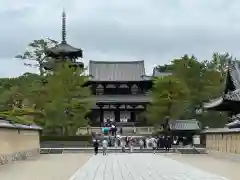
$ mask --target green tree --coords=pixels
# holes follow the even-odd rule
[[[50,60],[49,57],[46,56],[45,51],[46,49],[54,46],[58,44],[58,42],[54,40],[49,39],[45,40],[44,39],[40,39],[38,40],[34,40],[30,43],[29,44],[27,50],[22,54],[16,55],[15,58],[21,59],[25,61],[24,64],[24,65],[38,68],[39,70],[40,75],[43,75],[44,73],[44,63],[49,61]]]
[[[166,76],[164,77],[156,78],[154,82],[154,84],[151,95],[152,99],[151,105],[149,106],[147,111],[148,117],[148,118],[151,122],[155,124],[159,124],[163,123],[164,119],[164,117],[168,116],[171,118],[180,118],[183,112],[185,107],[188,103],[189,99],[189,91],[185,83],[179,79],[174,76]]]
[[[85,116],[90,109],[92,105],[91,101],[89,101],[90,92],[91,92],[89,88],[82,85],[87,81],[87,77],[83,75],[83,70],[74,68],[69,68],[69,64],[67,63],[65,64],[59,64],[59,65],[54,72],[53,75],[49,75],[47,79],[47,83],[44,89],[46,93],[44,98],[46,102],[44,106],[44,111],[46,115],[46,119],[45,124],[46,127],[51,129],[57,127],[61,129],[61,133],[67,134],[76,132],[77,128],[82,125],[86,125],[87,123],[85,119]]]
[[[30,88],[32,83],[33,84],[40,76],[36,74],[27,73],[23,75],[16,78],[4,78],[0,79],[0,92],[1,90],[0,97],[0,116],[16,122],[23,123],[31,124],[32,123],[37,123],[35,120],[44,115],[41,111],[34,108],[30,100],[29,102],[28,95],[30,94],[31,88]]]

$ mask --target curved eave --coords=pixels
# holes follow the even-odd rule
[[[62,43],[54,47],[48,49],[47,48],[45,52],[47,56],[53,57],[66,56],[73,57],[77,58],[78,57],[82,58],[83,57],[83,53],[82,49],[80,49],[76,48],[64,43]]]
[[[210,109],[218,106],[222,104],[223,102],[223,97],[219,97],[221,98],[214,99],[209,102],[203,104],[203,108],[208,109]]]
[[[210,101],[212,102],[205,103],[203,104],[203,108],[207,110],[224,111],[232,112],[236,113],[240,113],[240,109],[238,108],[240,105],[240,101],[238,101],[228,100],[223,97],[220,97],[220,98]]]

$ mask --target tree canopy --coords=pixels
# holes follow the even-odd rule
[[[221,127],[227,122],[227,118],[225,113],[219,112],[208,112],[204,111],[201,115],[196,114],[196,108],[199,108],[204,102],[208,101],[213,98],[218,97],[222,94],[223,90],[228,61],[234,59],[227,53],[221,54],[217,53],[213,53],[212,60],[199,61],[195,56],[191,56],[185,55],[178,59],[174,59],[170,64],[160,65],[156,67],[159,71],[164,72],[170,72],[173,74],[168,77],[161,77],[154,81],[154,87],[152,91],[152,96],[153,102],[149,108],[148,115],[152,118],[148,119],[158,123],[163,122],[164,116],[170,116],[170,118],[181,119],[187,119],[196,118],[200,120],[205,126]],[[174,92],[175,96],[177,100],[173,102],[168,98],[166,98],[170,91]],[[172,112],[167,108],[169,103],[174,104],[174,109]],[[178,88],[171,88],[167,82],[175,82],[170,85],[175,86]]]
[[[29,66],[38,67],[39,74],[26,73],[16,78],[0,78],[0,117],[5,117],[13,121],[25,123],[36,123],[42,126],[51,132],[56,130],[66,134],[74,133],[77,127],[81,126],[86,124],[85,116],[91,108],[92,102],[86,101],[90,95],[90,89],[84,85],[88,78],[83,74],[83,69],[74,68],[70,68],[67,61],[57,64],[52,73],[46,73],[43,67],[44,63],[52,61],[45,53],[46,48],[56,45],[58,42],[48,39],[39,39],[31,42],[25,52],[15,57],[24,60],[25,65]],[[162,72],[171,72],[171,76],[159,77],[154,80],[151,94],[152,98],[152,102],[146,113],[151,124],[162,124],[165,116],[175,119],[185,119],[196,118],[200,120],[204,125],[216,127],[221,127],[227,120],[225,113],[215,112],[204,112],[200,115],[196,114],[196,108],[200,107],[202,103],[212,98],[220,96],[224,87],[225,78],[228,62],[234,58],[227,53],[222,54],[214,53],[211,59],[201,61],[194,56],[185,55],[180,58],[172,60],[169,64],[159,65],[155,68]]]
[[[187,87],[184,82],[174,76],[167,76],[163,77],[155,78],[154,82],[154,86],[152,90],[152,100],[151,104],[148,109],[149,119],[150,120],[154,122],[152,123],[158,123],[160,119],[164,119],[164,117],[169,116],[173,118],[179,118],[179,117],[184,109],[184,104],[185,106],[188,102],[189,98],[189,91]]]

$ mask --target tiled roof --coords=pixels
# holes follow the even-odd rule
[[[240,89],[240,61],[230,61],[229,64],[228,72],[230,73],[230,76],[234,86],[235,90],[238,89]]]
[[[32,124],[34,125],[25,125],[17,123],[13,123],[9,121],[2,118],[0,118],[0,128],[11,128],[26,129],[41,130],[43,129],[39,126]]]
[[[201,132],[202,134],[206,134],[221,133],[240,133],[240,128],[231,128],[233,129],[225,128],[210,128],[208,129],[207,129]]]
[[[219,106],[220,105],[223,103],[223,98],[222,97],[218,97],[220,98],[213,99],[208,102],[207,102],[203,104],[203,108],[207,109]]]
[[[66,43],[61,43],[59,44],[54,47],[50,48],[46,50],[46,54],[52,57],[57,56],[69,55],[70,54],[71,56],[78,57],[82,57],[82,50],[74,47]]]
[[[209,102],[203,104],[203,107],[207,109],[213,108],[219,106],[226,101],[239,101],[240,103],[240,61],[230,61],[228,66],[226,84],[225,83],[225,87],[226,85],[224,94],[220,97],[212,100]],[[232,87],[231,88],[231,89],[228,88]]]
[[[91,76],[91,80],[96,81],[139,81],[144,80],[145,74],[145,72],[144,61],[123,61],[119,62],[109,61],[90,61],[89,64],[89,75]]]
[[[156,67],[155,69],[154,67],[152,76],[155,77],[160,77],[172,75],[172,73],[170,72],[160,72]]]
[[[192,120],[173,120],[169,121],[169,126],[170,130],[178,130],[176,131],[183,130],[200,130],[200,122],[194,119]]]
[[[237,117],[234,121],[227,124],[225,126],[229,128],[239,128],[240,126],[240,121]]]

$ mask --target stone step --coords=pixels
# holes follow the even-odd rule
[[[90,148],[41,148],[40,154],[53,154],[72,153],[93,153],[94,149],[89,147]],[[199,153],[195,153],[202,149],[195,148],[197,149],[189,148],[178,148],[180,149],[171,148],[168,153],[180,153],[182,154],[187,152],[189,154],[201,154]],[[153,149],[151,148],[139,149],[141,148],[135,147],[132,153],[153,153]],[[109,153],[122,153],[121,148],[117,148],[111,147],[112,148],[108,148],[107,151]],[[156,153],[165,153],[167,152],[163,149],[159,149]],[[129,148],[125,148],[125,152],[127,153],[131,152]],[[102,148],[100,146],[99,150],[100,154],[102,152]]]
[[[181,154],[206,154],[206,150],[202,148],[186,148],[182,149],[184,148],[180,148],[176,150]]]

